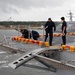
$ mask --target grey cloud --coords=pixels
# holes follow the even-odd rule
[[[60,1],[62,0],[0,0],[0,11],[7,13],[5,12],[9,13],[14,12],[19,12],[19,8],[24,9],[30,9],[32,6],[32,8],[39,7],[43,8],[46,7],[56,7],[61,6],[64,2],[64,0]]]
[[[9,0],[4,1],[5,0],[0,1],[0,13],[15,13],[13,12],[18,13],[18,8],[16,6],[16,4],[15,6],[12,2],[12,5],[9,1]],[[6,3],[6,1],[7,1],[7,2]]]

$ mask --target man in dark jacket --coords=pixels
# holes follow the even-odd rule
[[[45,37],[45,42],[47,39],[49,33],[49,42],[50,46],[52,46],[53,34],[53,27],[55,32],[56,28],[55,23],[50,19],[52,18],[49,18],[45,25],[46,36]]]
[[[33,37],[34,40],[38,40],[39,37],[39,33],[36,31],[35,30],[29,31],[27,29],[21,30],[21,32],[25,39],[26,37],[27,39]]]
[[[32,32],[32,36],[34,40],[38,40],[39,36],[39,33],[36,31],[32,30],[31,34]]]
[[[22,29],[21,32],[24,37],[25,38],[29,38],[29,31],[26,29]]]
[[[61,30],[62,28],[62,38],[63,44],[61,45],[66,45],[66,37],[67,29],[66,31],[67,27],[67,24],[64,17],[61,17],[62,25]]]

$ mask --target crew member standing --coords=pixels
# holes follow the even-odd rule
[[[63,44],[61,45],[66,45],[66,37],[67,29],[66,31],[67,27],[67,24],[64,17],[61,17],[62,25],[61,30],[62,28],[62,38]]]
[[[53,27],[55,32],[56,28],[55,23],[50,19],[52,18],[48,18],[48,20],[45,25],[45,29],[46,33],[45,40],[46,41],[48,37],[48,33],[49,35],[49,42],[50,46],[52,46],[53,34]]]

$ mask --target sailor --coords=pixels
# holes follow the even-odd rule
[[[29,31],[27,29],[23,29],[22,31],[21,29],[22,36],[27,39],[29,38]]]
[[[39,33],[38,32],[34,30],[30,30],[30,31],[26,29],[22,30],[21,31],[21,32],[25,39],[26,37],[27,39],[33,37],[34,40],[38,40],[39,36]]]
[[[49,42],[50,46],[52,46],[53,34],[53,27],[55,32],[56,28],[55,23],[50,19],[52,18],[48,18],[48,20],[45,25],[45,33],[46,31],[45,42],[46,42],[48,35],[49,33]]]
[[[34,40],[38,40],[39,36],[39,33],[36,31],[32,30],[31,34],[32,32],[32,36]]]
[[[66,36],[67,30],[66,32],[67,26],[67,24],[64,17],[61,17],[62,25],[61,30],[62,28],[62,38],[63,44],[61,45],[66,45]]]

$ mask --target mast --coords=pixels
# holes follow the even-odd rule
[[[70,22],[73,22],[73,16],[74,18],[72,11],[71,13],[71,9],[69,13],[68,12],[69,17],[68,15]]]
[[[11,17],[6,21],[11,21],[12,17]]]

